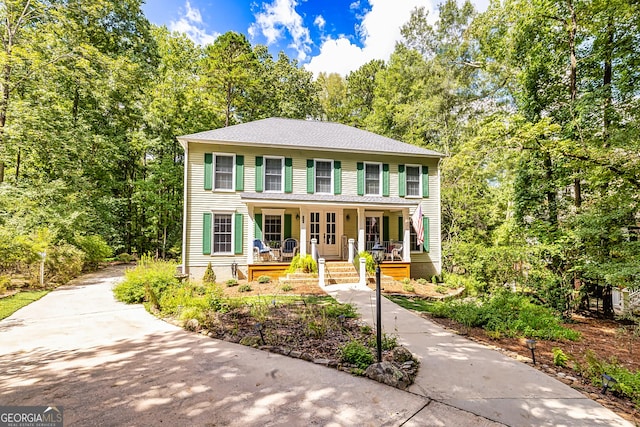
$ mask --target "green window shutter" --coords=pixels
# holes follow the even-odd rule
[[[340,195],[341,193],[342,184],[342,180],[341,161],[336,160],[333,162],[334,168],[334,194],[336,195]]]
[[[212,190],[213,176],[213,153],[204,153],[204,190]]]
[[[423,226],[424,230],[423,231],[423,238],[424,240],[423,244],[424,250],[425,252],[429,252],[430,245],[429,242],[429,219],[426,215],[424,216],[423,217]]]
[[[357,162],[357,191],[359,196],[365,195],[364,194],[365,187],[364,178],[364,163],[362,162]]]
[[[210,255],[211,253],[212,225],[212,213],[203,213],[203,232],[202,249],[202,253],[206,255]]]
[[[406,183],[405,166],[404,164],[400,164],[399,166],[398,164],[398,187],[399,197],[405,197],[406,195]]]
[[[236,155],[236,172],[235,170],[236,175],[235,190],[238,191],[244,191],[244,155]]]
[[[425,198],[429,197],[429,170],[428,166],[422,166],[422,196]]]
[[[390,175],[389,170],[389,164],[383,164],[382,167],[383,174],[382,175],[383,180],[382,189],[382,195],[388,197],[389,195],[389,179]]]
[[[383,242],[387,242],[390,240],[389,225],[389,217],[387,216],[383,216]]]
[[[263,190],[263,180],[264,176],[263,167],[263,157],[261,156],[256,156],[255,161],[255,191],[258,192],[262,192]]]
[[[287,193],[292,193],[293,189],[293,177],[292,158],[285,158],[285,179],[284,192]]]
[[[254,238],[257,239],[262,240],[262,214],[255,214],[254,217],[255,221],[254,234]]]
[[[403,218],[404,217],[400,216],[398,218],[398,240],[403,241],[404,237],[404,229],[403,222],[404,224]]]
[[[291,214],[285,214],[284,217],[284,234],[283,238],[286,239],[292,237],[292,218]]]
[[[243,253],[243,215],[240,213],[235,213],[234,218],[234,253],[238,255]]]
[[[307,193],[309,194],[313,194],[314,192],[314,166],[315,164],[313,159],[307,159]]]

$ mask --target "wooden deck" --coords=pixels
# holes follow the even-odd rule
[[[265,275],[277,280],[287,275],[285,272],[290,265],[289,263],[273,262],[268,263],[264,263],[252,264],[248,266],[248,281],[255,281],[260,276]],[[391,277],[396,280],[402,280],[406,278],[410,278],[410,262],[396,261],[386,261],[381,264],[381,270],[382,274]],[[326,261],[329,263],[332,261]]]

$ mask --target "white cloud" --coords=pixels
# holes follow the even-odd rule
[[[322,15],[318,15],[315,19],[313,24],[321,30],[323,30],[326,23],[326,21]]]
[[[305,67],[316,75],[321,72],[331,73],[335,72],[344,76],[349,72],[355,70],[364,64],[374,59],[380,59],[387,60],[393,52],[396,42],[401,40],[400,27],[408,21],[413,8],[422,6],[429,11],[429,15],[435,19],[436,13],[431,0],[369,0],[369,9],[365,11],[358,29],[358,33],[362,47],[352,42],[345,36],[325,39],[321,45],[319,54],[313,57]],[[359,6],[359,2],[353,2],[351,7]]]
[[[184,14],[176,21],[171,21],[169,25],[169,30],[183,33],[196,44],[205,45],[213,43],[220,33],[207,33],[206,29],[204,28],[201,14],[198,8],[193,8],[188,0],[186,0]]]
[[[298,59],[302,61],[306,59],[312,43],[308,29],[304,26],[302,17],[296,12],[295,8],[298,4],[296,0],[275,0],[271,3],[263,4],[264,10],[254,16],[256,20],[249,28],[249,33],[252,38],[261,33],[267,40],[267,44],[272,44],[282,37],[284,30],[288,32],[291,38],[290,48],[294,49],[297,53]]]

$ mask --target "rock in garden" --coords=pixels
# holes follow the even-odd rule
[[[366,370],[364,375],[369,378],[388,385],[401,389],[405,389],[411,384],[411,380],[408,374],[395,364],[390,362],[381,362],[370,365]]]
[[[392,350],[393,358],[394,361],[400,364],[413,360],[413,356],[412,354],[406,347],[402,346],[397,346]]]

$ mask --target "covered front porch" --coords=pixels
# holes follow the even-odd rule
[[[416,236],[411,225],[410,208],[415,208],[419,201],[401,198],[377,197],[358,198],[345,196],[315,195],[296,196],[287,194],[243,193],[242,197],[249,211],[247,265],[289,265],[294,256],[311,254],[316,260],[323,258],[327,261],[342,261],[353,262],[361,252],[370,250],[378,241],[386,248],[385,263],[411,263],[412,245],[417,251]]]

